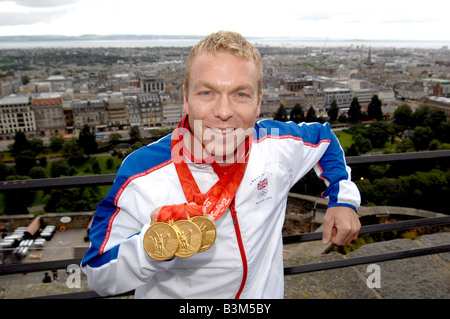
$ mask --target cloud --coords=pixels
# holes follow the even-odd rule
[[[28,26],[40,23],[48,23],[59,17],[69,13],[73,4],[77,3],[81,0],[66,0],[62,1],[58,0],[42,0],[38,1],[32,0],[0,0],[0,26]]]
[[[439,20],[430,18],[424,19],[420,19],[402,18],[398,18],[400,19],[395,19],[383,20],[379,21],[382,23],[393,24],[401,24],[420,23],[433,23],[438,21]]]
[[[19,6],[34,8],[40,8],[59,7],[64,6],[75,3],[79,2],[81,0],[38,0],[40,1],[32,0],[0,0],[0,2],[7,2],[12,3]]]

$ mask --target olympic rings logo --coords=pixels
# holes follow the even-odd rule
[[[262,191],[258,193],[257,197],[260,198],[265,197],[267,195],[268,191],[267,189],[263,189]]]

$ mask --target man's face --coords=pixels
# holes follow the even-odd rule
[[[189,119],[189,124],[195,135],[191,140],[191,152],[198,158],[197,150],[192,148],[201,143],[206,151],[207,155],[212,155],[217,162],[225,164],[230,163],[236,150],[253,131],[256,119],[259,114],[262,92],[258,92],[258,71],[254,62],[243,59],[225,51],[214,54],[200,53],[192,62],[188,90],[184,90],[184,110]]]

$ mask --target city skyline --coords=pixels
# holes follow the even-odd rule
[[[450,35],[447,31],[450,25],[446,17],[445,2],[442,0],[434,1],[432,7],[421,1],[391,1],[381,0],[372,4],[351,0],[300,3],[292,0],[270,1],[244,1],[230,0],[225,3],[200,0],[192,2],[174,0],[161,2],[130,0],[44,0],[40,1],[26,0],[0,0],[0,36],[29,35],[55,35],[76,36],[84,34],[149,34],[172,35],[196,35],[203,36],[221,29],[237,31],[248,37],[317,37],[339,39],[450,41]]]

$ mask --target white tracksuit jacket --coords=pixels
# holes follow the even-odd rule
[[[216,221],[217,237],[213,246],[208,250],[187,258],[177,258],[167,261],[155,261],[148,256],[143,247],[143,235],[149,226],[151,211],[157,207],[187,202],[172,162],[170,149],[171,135],[134,152],[125,159],[107,196],[99,205],[90,230],[91,245],[83,259],[82,266],[87,275],[89,286],[101,295],[111,295],[135,290],[135,298],[284,298],[284,288],[282,248],[282,232],[288,193],[291,187],[313,167],[327,187],[322,195],[329,198],[329,206],[347,206],[356,210],[360,202],[360,193],[350,177],[350,168],[346,165],[343,151],[328,124],[294,124],[263,120],[255,124],[254,138],[246,171],[233,203],[220,219]],[[201,191],[205,193],[219,179],[210,165],[187,163]]]

